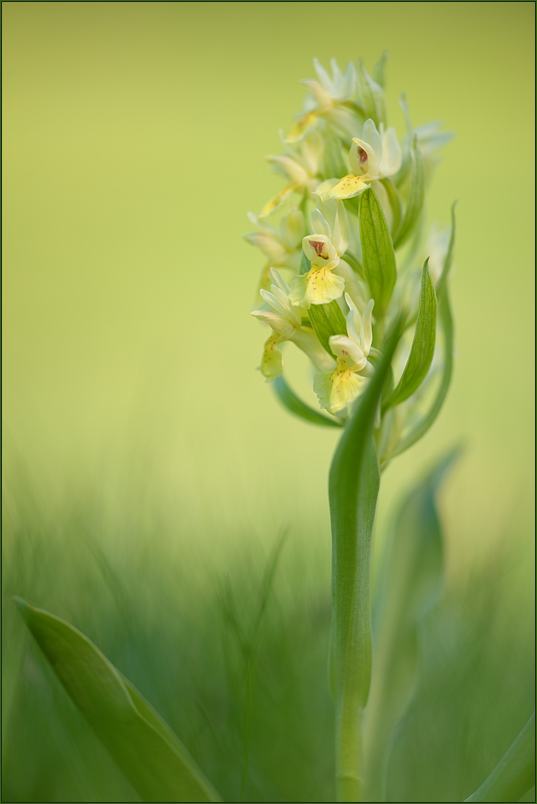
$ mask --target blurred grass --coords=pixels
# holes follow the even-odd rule
[[[10,599],[15,592],[79,626],[143,693],[173,727],[227,801],[333,801],[333,712],[327,684],[327,655],[330,614],[328,546],[320,528],[306,532],[291,526],[283,538],[281,531],[266,532],[258,540],[248,533],[215,564],[204,559],[211,546],[171,511],[141,499],[133,492],[110,517],[108,502],[91,491],[58,507],[38,498],[22,476],[6,497],[3,627],[4,673],[3,737],[4,742],[3,801],[133,801],[137,799],[70,702],[29,637]],[[428,621],[423,658],[423,684],[402,726],[391,757],[388,789],[389,801],[460,801],[479,785],[515,737],[533,707],[533,610],[527,605],[532,583],[532,563],[523,534],[511,531],[503,554],[490,555],[486,567],[450,579],[440,610]],[[237,540],[237,533],[229,532],[229,544]]]

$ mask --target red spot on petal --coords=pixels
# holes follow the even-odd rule
[[[358,149],[358,154],[360,161],[361,165],[362,164],[367,161],[368,157],[366,151],[359,146],[358,145],[357,151]]]

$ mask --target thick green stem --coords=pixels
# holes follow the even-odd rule
[[[369,581],[371,537],[380,482],[377,452],[373,432],[377,408],[399,334],[399,322],[376,371],[354,414],[348,421],[334,457],[330,473],[329,486],[332,538],[332,603],[331,678],[336,704],[336,775],[338,802],[359,802],[363,800],[362,722],[371,680],[371,630]]]

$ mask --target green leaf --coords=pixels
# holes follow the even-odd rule
[[[388,52],[384,51],[378,61],[374,66],[372,72],[372,77],[377,84],[383,89],[385,88],[385,66],[389,56]]]
[[[119,767],[145,802],[216,802],[221,800],[211,784],[203,775],[178,738],[143,697],[119,672],[90,640],[67,622],[18,598],[16,603],[28,627],[68,693]]]
[[[324,179],[340,177],[349,172],[344,162],[339,139],[328,126],[323,133],[324,147],[323,155],[324,175]]]
[[[429,370],[434,354],[436,335],[436,295],[428,268],[428,258],[423,266],[419,305],[415,331],[410,353],[402,375],[396,387],[383,404],[385,410],[404,401],[415,392],[422,382]]]
[[[330,669],[332,686],[336,700],[336,740],[338,801],[361,801],[362,790],[361,749],[361,721],[368,696],[371,674],[371,640],[369,594],[370,545],[379,486],[379,470],[373,430],[382,391],[389,371],[391,360],[401,329],[400,324],[386,346],[384,355],[364,394],[358,400],[355,411],[345,426],[330,469],[329,492],[332,539],[332,623]]]
[[[347,250],[344,254],[342,259],[346,261],[357,275],[364,279],[365,279],[363,270],[363,266],[354,254]]]
[[[450,238],[447,252],[441,274],[438,280],[436,287],[437,298],[440,299],[443,293],[452,263],[454,250],[456,229],[455,212],[455,207],[457,202],[454,202],[451,209],[451,217],[452,221]]]
[[[456,448],[443,457],[419,484],[413,488],[403,501],[388,535],[375,588],[373,615],[373,626],[375,637],[375,670],[368,707],[365,741],[367,747],[368,780],[367,801],[384,801],[383,778],[391,737],[407,706],[415,686],[418,669],[419,634],[424,617],[434,608],[442,591],[444,571],[444,549],[442,529],[436,503],[436,498],[441,485],[460,453],[460,448]]]
[[[414,136],[410,153],[410,187],[404,217],[394,240],[394,248],[398,248],[409,238],[418,222],[423,208],[424,198],[424,175],[423,164],[417,140],[417,136]]]
[[[467,798],[464,802],[513,802],[518,801],[535,785],[535,714],[534,712],[516,739],[490,775],[474,794]]]
[[[336,300],[329,302],[331,303],[318,305],[312,304],[308,311],[310,321],[315,332],[321,344],[330,355],[334,356],[330,348],[329,342],[329,338],[334,335],[342,334],[346,335],[347,333],[345,317]]]
[[[358,212],[360,233],[363,255],[363,270],[372,297],[375,301],[375,308],[374,313],[377,318],[383,315],[390,300],[396,280],[396,268],[395,255],[391,237],[384,213],[372,189],[368,188],[358,196]]]
[[[444,335],[444,346],[443,365],[441,379],[437,392],[429,410],[419,423],[412,428],[399,442],[395,448],[388,455],[383,457],[381,464],[385,465],[391,459],[405,451],[423,437],[433,424],[441,410],[450,386],[453,370],[453,360],[454,340],[453,321],[447,289],[446,287],[439,303],[439,316]]]
[[[366,118],[371,118],[375,123],[378,128],[381,123],[384,124],[386,117],[384,92],[382,88],[368,73],[361,58],[357,64],[357,91],[358,103],[363,110]]]
[[[312,408],[301,400],[291,389],[282,375],[274,380],[272,384],[276,394],[283,405],[293,414],[309,422],[324,426],[340,428],[342,426],[340,422],[334,418],[329,417]]]
[[[300,266],[299,273],[300,275],[307,274],[311,268],[311,263],[305,253],[302,253],[301,261]]]
[[[392,213],[393,222],[392,223],[392,239],[395,237],[401,221],[401,205],[399,195],[392,181],[388,177],[380,180],[386,190]]]

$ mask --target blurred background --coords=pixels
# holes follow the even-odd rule
[[[44,665],[12,608],[13,593],[70,620],[88,634],[172,724],[228,801],[332,800],[332,710],[326,686],[330,561],[327,472],[338,434],[306,424],[282,410],[257,370],[266,333],[249,315],[264,257],[240,238],[252,228],[246,218],[282,186],[262,158],[281,151],[278,129],[287,129],[302,106],[301,78],[313,77],[312,58],[375,62],[386,49],[389,122],[405,134],[398,96],[406,91],[414,125],[439,119],[457,136],[444,150],[429,199],[429,221],[447,225],[451,203],[458,200],[456,269],[451,282],[457,347],[454,382],[441,417],[426,438],[387,469],[380,498],[378,528],[381,534],[400,495],[445,450],[462,441],[466,449],[442,496],[448,574],[443,637],[431,642],[430,714],[401,762],[394,801],[452,801],[472,793],[522,727],[532,707],[533,286],[534,3],[3,3],[3,202],[4,582],[4,801],[137,801]],[[258,628],[257,607],[264,612],[254,684],[245,684],[244,635]],[[282,535],[284,542],[270,594],[262,579]],[[491,635],[477,653],[475,635]]]

